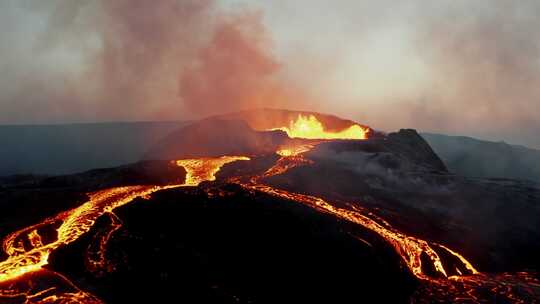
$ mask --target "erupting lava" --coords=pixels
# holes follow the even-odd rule
[[[290,138],[317,139],[367,139],[367,135],[369,132],[369,128],[364,128],[356,124],[351,126],[346,129],[336,132],[327,131],[321,122],[313,115],[306,116],[302,115],[299,115],[295,121],[291,121],[288,126],[271,129],[274,130],[281,130],[287,133]]]
[[[9,257],[4,261],[0,262],[0,298],[8,295],[25,293],[17,290],[16,279],[26,274],[39,271],[47,264],[50,253],[61,246],[69,244],[91,229],[98,217],[107,213],[113,214],[113,210],[132,201],[137,198],[143,198],[155,192],[160,190],[186,186],[196,186],[203,181],[210,180],[215,180],[215,175],[223,165],[239,160],[249,160],[247,157],[224,156],[219,158],[189,159],[176,161],[176,165],[184,167],[187,172],[185,184],[160,186],[152,185],[146,185],[119,187],[98,191],[90,194],[89,200],[77,208],[63,212],[52,218],[47,219],[40,223],[15,232],[7,236],[3,243],[3,250]],[[58,223],[62,223],[56,230],[57,234],[55,240],[44,244],[39,233],[41,229]],[[115,229],[122,224],[116,223]],[[28,297],[36,295],[28,293]],[[91,265],[95,268],[101,265]],[[10,287],[5,288],[6,282]]]

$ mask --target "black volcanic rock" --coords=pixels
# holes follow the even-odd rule
[[[40,187],[85,187],[88,191],[119,186],[134,185],[155,185],[180,184],[184,183],[186,173],[185,169],[170,161],[142,161],[133,164],[112,168],[96,169],[77,174],[45,178],[37,185]]]
[[[426,141],[418,134],[416,130],[410,129],[402,129],[398,132],[388,134],[388,144],[387,148],[395,153],[402,155],[406,155],[406,158],[418,164],[422,164],[430,167],[436,171],[447,171],[447,168],[437,154],[432,149]]]
[[[4,239],[9,234],[18,230],[38,223],[48,217],[56,216],[59,213],[79,206],[87,200],[86,194],[79,189],[69,188],[37,188],[12,188],[0,189],[0,239]],[[6,257],[5,253],[1,249],[0,254],[0,261],[3,261]]]
[[[50,268],[64,274],[78,286],[91,292],[109,303],[331,303],[348,303],[360,301],[370,303],[408,303],[408,298],[415,288],[416,282],[392,247],[371,232],[293,201],[277,199],[261,193],[248,192],[235,185],[226,185],[210,189],[188,188],[160,191],[147,200],[139,199],[114,211],[123,223],[122,228],[114,233],[107,246],[107,256],[113,270],[97,277],[84,268],[85,251],[94,240],[94,235],[107,227],[107,219],[102,217],[90,232],[75,242],[56,251],[50,258]]]
[[[171,161],[141,161],[136,163],[110,168],[95,169],[80,173],[68,175],[54,176],[17,175],[0,178],[0,194],[2,190],[12,191],[18,189],[51,189],[55,188],[70,189],[88,192],[110,187],[134,185],[157,185],[180,184],[184,183],[186,171],[183,167],[177,165]]]
[[[403,129],[396,133],[391,133],[383,137],[377,137],[359,141],[334,141],[321,144],[307,155],[314,158],[323,157],[321,158],[333,157],[336,162],[347,164],[351,162],[357,166],[364,164],[375,164],[383,170],[392,169],[400,171],[423,171],[448,172],[444,164],[427,143],[415,130],[409,129]],[[362,151],[362,155],[357,153]]]
[[[540,270],[540,213],[540,183],[506,179],[474,179],[457,176],[448,172],[441,161],[414,130],[402,130],[383,138],[369,139],[365,141],[341,141],[322,144],[306,154],[307,158],[314,160],[314,164],[294,168],[282,175],[269,178],[264,181],[278,188],[323,197],[335,202],[349,202],[368,209],[387,220],[403,232],[446,245],[460,252],[482,271],[521,271],[529,269]]]
[[[206,119],[187,126],[172,133],[163,140],[158,143],[146,154],[145,159],[177,159],[206,156],[206,157],[228,155],[248,155],[269,153],[273,153],[282,144],[290,138],[282,131],[254,131],[245,121],[237,120]]]
[[[112,187],[121,186],[150,184],[155,185],[178,184],[184,183],[186,173],[185,169],[174,164],[169,161],[145,161],[115,168],[97,169],[77,174],[52,177],[29,176],[3,179],[4,183],[0,185],[0,221],[1,225],[0,238],[13,231],[37,223],[45,218],[53,216],[63,211],[79,206],[88,199],[86,193]],[[4,256],[0,252],[0,259]]]

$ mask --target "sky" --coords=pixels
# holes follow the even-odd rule
[[[3,0],[0,6],[0,124],[19,124],[190,119],[225,112],[258,107],[272,107],[329,112],[383,130],[414,128],[424,131],[471,136],[540,148],[540,2],[533,0],[511,1],[502,0],[378,1],[356,0],[298,0],[294,1],[230,0],[147,1],[143,0],[90,1],[76,0]]]

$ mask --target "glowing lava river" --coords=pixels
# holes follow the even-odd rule
[[[482,294],[486,289],[495,294],[495,298],[505,303],[530,303],[530,299],[537,298],[540,282],[531,275],[523,272],[516,274],[482,274],[464,257],[455,251],[443,245],[426,241],[400,232],[395,229],[386,221],[358,207],[348,209],[336,207],[329,202],[319,197],[291,192],[265,185],[261,180],[268,177],[281,174],[297,166],[310,165],[313,161],[305,158],[303,154],[313,148],[313,145],[304,145],[299,147],[290,148],[276,151],[281,157],[276,164],[260,176],[251,177],[248,182],[240,184],[249,189],[264,192],[270,195],[304,204],[323,212],[331,214],[339,218],[362,226],[376,233],[388,242],[394,249],[414,276],[423,284],[411,299],[412,303],[450,302],[455,303],[481,303],[490,302]],[[453,257],[452,274],[446,269],[440,256],[442,252]],[[428,275],[424,269],[432,269]]]
[[[178,160],[177,165],[185,168],[187,172],[184,184],[160,186],[155,185],[118,187],[99,191],[90,194],[88,201],[77,208],[61,213],[38,224],[15,232],[7,236],[3,243],[3,249],[9,256],[6,260],[0,263],[0,298],[26,298],[24,302],[45,302],[56,303],[65,301],[91,303],[100,303],[97,298],[78,289],[65,278],[58,274],[55,274],[63,280],[63,285],[68,285],[67,292],[58,293],[55,287],[35,291],[32,286],[21,285],[21,280],[17,280],[24,275],[35,275],[34,273],[42,271],[47,273],[39,273],[38,276],[43,275],[47,277],[41,280],[50,281],[54,274],[42,268],[47,264],[50,253],[61,246],[71,243],[90,230],[97,218],[107,213],[113,214],[113,210],[128,203],[139,197],[146,197],[157,191],[185,186],[196,186],[202,182],[215,180],[215,174],[225,164],[239,160],[249,160],[245,157],[226,156],[218,158],[209,158]],[[57,223],[61,223],[57,230],[57,239],[51,242],[44,244],[38,231],[48,225],[54,225]]]
[[[293,193],[265,185],[260,182],[260,179],[281,174],[294,167],[312,163],[311,161],[304,158],[302,154],[308,151],[309,147],[305,147],[294,152],[281,150],[276,153],[282,156],[275,165],[269,169],[261,176],[251,178],[250,183],[243,184],[245,187],[264,192],[279,197],[302,203],[322,211],[362,226],[378,234],[391,244],[400,255],[412,273],[419,279],[428,279],[429,277],[423,272],[421,255],[425,254],[440,277],[449,277],[437,253],[426,241],[406,235],[395,230],[386,222],[380,219],[374,220],[358,211],[341,208],[336,207],[324,200],[315,196]],[[474,274],[479,273],[466,259],[457,253],[443,246],[438,246],[457,258],[461,263],[462,269],[461,273]]]
[[[157,191],[186,186],[197,186],[204,181],[212,181],[216,179],[216,174],[224,164],[250,159],[242,156],[224,156],[219,158],[207,158],[179,160],[175,162],[187,171],[185,183],[165,186],[147,185],[118,187],[90,193],[88,201],[77,208],[63,212],[40,223],[15,232],[7,236],[3,242],[3,250],[9,257],[0,264],[0,301],[12,300],[17,303],[101,303],[100,299],[78,288],[62,275],[47,269],[49,255],[58,248],[73,242],[90,230],[100,216],[109,215],[113,226],[109,232],[101,236],[101,240],[87,264],[96,269],[104,266],[106,262],[104,257],[107,241],[115,230],[123,224],[114,214],[114,209],[129,203],[138,198],[145,198]],[[359,225],[375,233],[391,245],[413,275],[423,284],[411,302],[428,302],[431,296],[449,295],[447,299],[456,302],[483,302],[474,291],[480,286],[486,287],[494,292],[504,294],[507,302],[524,303],[515,293],[512,286],[522,286],[525,281],[534,284],[539,284],[524,274],[522,278],[513,275],[505,279],[503,274],[496,277],[479,273],[469,261],[458,253],[442,245],[433,243],[402,233],[383,220],[359,208],[348,209],[335,207],[332,203],[314,196],[290,192],[272,187],[262,182],[264,178],[281,174],[295,167],[309,165],[313,162],[302,155],[314,146],[306,145],[289,149],[284,149],[277,152],[281,157],[269,170],[259,176],[238,176],[228,180],[250,191],[257,191],[288,200],[300,203],[343,220]],[[46,240],[40,233],[45,227],[55,227],[57,237],[53,240]],[[446,256],[453,256],[452,269],[447,268],[440,255],[443,251]],[[425,269],[432,269],[429,273]]]

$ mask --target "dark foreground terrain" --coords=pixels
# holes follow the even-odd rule
[[[433,240],[457,248],[483,271],[520,271],[540,268],[540,184],[521,180],[468,178],[448,172],[444,165],[417,133],[411,130],[403,130],[397,133],[390,134],[388,138],[356,142],[337,142],[322,144],[305,155],[314,161],[313,165],[294,168],[281,175],[269,178],[267,182],[276,187],[319,196],[334,201],[366,208],[390,222],[401,230],[428,240]]]
[[[278,303],[301,302],[345,303],[536,303],[540,300],[539,262],[540,250],[540,187],[537,183],[517,180],[471,178],[453,174],[415,130],[403,130],[385,135],[377,133],[365,140],[305,140],[290,138],[283,132],[254,130],[249,121],[225,120],[221,117],[198,122],[174,132],[186,140],[182,146],[169,135],[144,155],[166,160],[150,160],[124,166],[56,177],[21,176],[1,179],[0,192],[0,235],[3,241],[0,263],[0,303]]]
[[[108,260],[114,268],[113,272],[88,272],[84,264],[86,249],[95,241],[94,236],[109,228],[108,218],[102,218],[86,236],[56,252],[50,259],[50,268],[73,278],[74,283],[109,303],[143,302],[208,303],[257,303],[308,302],[345,303],[351,301],[364,301],[405,302],[412,293],[416,283],[412,276],[400,265],[400,259],[389,246],[365,229],[318,212],[308,207],[257,193],[250,193],[235,185],[225,185],[206,189],[192,188],[165,191],[154,195],[148,200],[140,200],[120,208],[115,212],[123,224],[110,241],[107,250]]]

